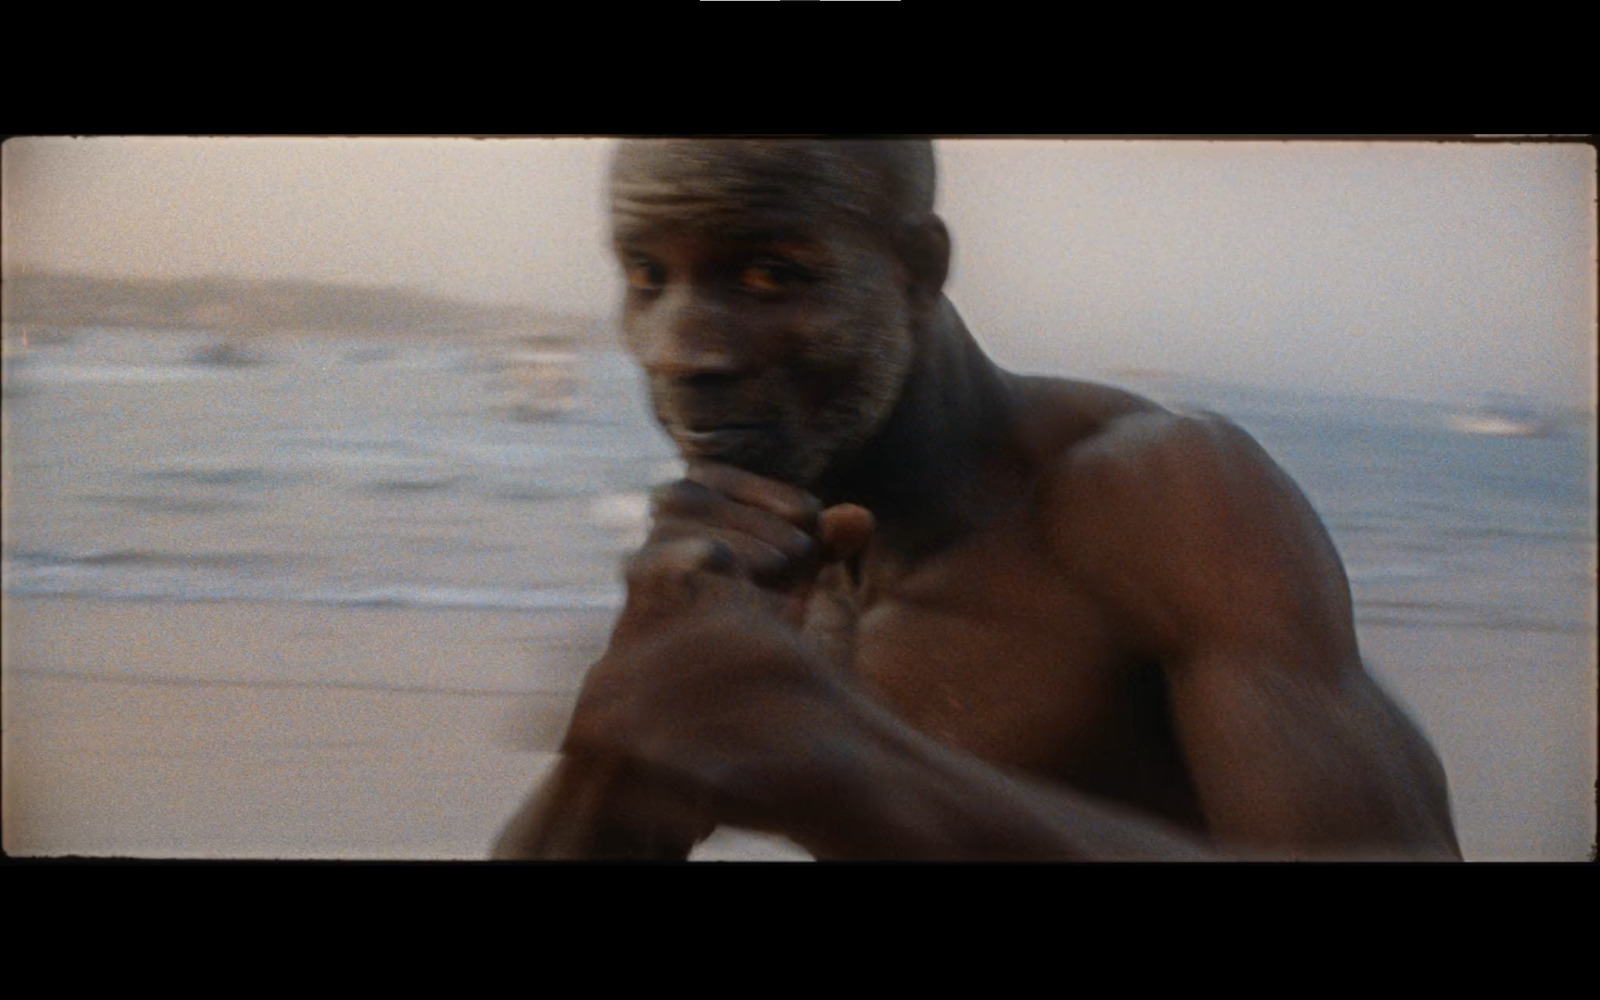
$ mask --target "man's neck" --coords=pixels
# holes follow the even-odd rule
[[[964,326],[953,305],[944,299],[930,324],[919,330],[916,354],[898,402],[876,435],[818,483],[816,493],[826,503],[855,502],[870,509],[878,520],[878,537],[898,554],[912,558],[942,546],[985,518],[985,499],[992,499],[983,482],[1002,468],[1009,453],[1014,391],[1008,375],[991,362]]]

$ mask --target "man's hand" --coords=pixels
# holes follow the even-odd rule
[[[655,606],[652,567],[663,564],[720,573],[744,580],[791,599],[785,606],[786,615],[797,627],[802,619],[795,617],[821,568],[829,564],[848,560],[863,549],[873,533],[873,517],[863,508],[847,503],[824,510],[817,499],[799,488],[723,464],[699,460],[690,462],[684,479],[658,489],[654,496],[654,526],[646,544],[630,563],[628,612],[644,612]]]
[[[724,465],[694,462],[684,480],[657,491],[655,527],[645,547],[627,564],[628,601],[607,651],[587,677],[564,747],[569,752],[627,759],[739,813],[758,806],[783,779],[783,770],[805,753],[809,726],[836,695],[840,635],[854,625],[834,595],[813,595],[817,574],[827,565],[855,555],[871,537],[871,515],[849,504],[825,510],[805,491]]]
[[[816,498],[798,488],[724,464],[691,461],[684,479],[657,489],[654,498],[655,523],[647,542],[627,563],[628,600],[613,636],[612,647],[630,642],[637,634],[657,632],[666,622],[723,602],[760,598],[779,620],[810,635],[815,643],[829,647],[828,658],[836,663],[846,659],[854,623],[852,611],[837,593],[815,594],[818,574],[859,554],[870,540],[875,526],[871,513],[858,506],[844,503],[824,510]],[[744,583],[746,587],[720,590],[720,597],[696,604],[708,573]]]
[[[720,822],[764,827],[791,797],[784,788],[802,777],[813,725],[823,725],[849,647],[855,619],[846,599],[815,590],[819,572],[858,554],[870,539],[874,523],[868,511],[850,504],[827,509],[803,490],[726,465],[694,461],[684,479],[656,491],[654,527],[644,547],[626,565],[628,597],[606,653],[586,677],[555,774],[501,837],[497,856],[678,856]],[[636,806],[653,802],[646,816]]]

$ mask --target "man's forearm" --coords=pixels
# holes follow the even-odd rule
[[[635,767],[617,759],[565,754],[558,759],[554,769],[497,838],[490,857],[499,860],[581,860],[604,859],[682,860],[711,829],[679,790],[641,775]]]
[[[854,721],[840,744],[812,758],[821,771],[804,777],[802,786],[813,790],[798,809],[786,810],[789,820],[780,831],[820,858],[855,859],[990,860],[1218,860],[1222,857],[1202,840],[1157,819],[1108,805],[1071,791],[1018,778],[914,730],[884,708],[857,694],[848,712]]]
[[[762,769],[759,787],[747,781],[739,797],[753,806],[716,819],[784,834],[819,858],[849,860],[1214,860],[1220,857],[1197,839],[1159,821],[1061,789],[1018,778],[915,731],[888,710],[856,692],[841,692],[842,700],[810,729],[809,751],[795,756],[790,765]],[[498,859],[630,859],[681,860],[713,829],[709,819],[678,786],[617,758],[567,753],[497,840],[492,856]]]

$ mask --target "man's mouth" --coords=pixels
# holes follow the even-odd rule
[[[681,449],[686,455],[728,458],[761,450],[771,443],[775,429],[771,423],[745,423],[741,422],[680,429],[674,436]]]

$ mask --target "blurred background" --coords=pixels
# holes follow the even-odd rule
[[[646,489],[678,471],[613,331],[619,283],[606,249],[606,140],[18,138],[3,145],[5,846],[8,853],[171,856],[474,857],[548,762],[583,669],[601,644],[620,599],[616,561],[643,537]],[[1175,406],[1223,411],[1255,434],[1306,490],[1328,524],[1350,568],[1364,649],[1376,674],[1415,714],[1445,759],[1465,851],[1473,858],[1582,860],[1595,837],[1595,153],[1578,143],[1002,141],[940,140],[940,206],[956,244],[950,296],[996,360],[1013,369],[1111,381]]]

